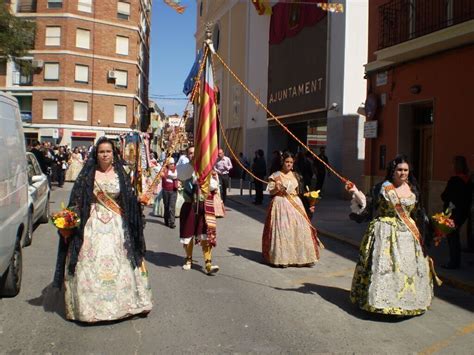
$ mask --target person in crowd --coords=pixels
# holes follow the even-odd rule
[[[189,162],[189,159],[187,155],[186,151],[182,151],[178,160],[176,164],[176,165],[185,164]]]
[[[255,157],[252,166],[252,172],[258,179],[254,178],[255,192],[255,199],[252,203],[256,205],[261,205],[263,202],[263,182],[259,180],[265,179],[266,173],[266,162],[264,156],[264,152],[261,148],[255,152]]]
[[[38,141],[33,141],[32,143],[32,147],[31,151],[35,156],[38,162],[43,173],[49,177],[49,171],[48,167],[50,167],[53,161],[49,158],[41,151],[42,147],[41,143]]]
[[[281,167],[282,163],[282,155],[280,151],[276,150],[272,152],[272,159],[270,165],[269,175],[273,174],[275,172],[279,171]]]
[[[65,180],[65,174],[68,167],[67,163],[68,159],[68,157],[64,147],[60,146],[58,149],[57,153],[55,154],[56,172],[56,178],[58,185],[58,187],[62,188],[64,184]]]
[[[226,201],[227,190],[229,186],[229,174],[231,169],[233,168],[232,163],[229,157],[225,156],[223,149],[218,149],[218,158],[214,168],[219,176],[220,188],[221,197],[224,205]]]
[[[173,229],[175,228],[175,213],[176,209],[177,193],[179,186],[179,181],[177,177],[177,173],[174,158],[170,157],[167,161],[166,166],[163,173],[162,182],[162,195],[164,206],[164,221],[166,226]]]
[[[72,152],[68,163],[68,168],[66,172],[65,180],[68,181],[75,181],[77,177],[82,169],[83,165],[83,158],[81,153],[80,152],[78,147],[75,147]]]
[[[303,186],[305,190],[305,191],[310,189],[311,187],[311,183],[313,172],[311,161],[306,157],[303,151],[301,151],[297,154],[295,162],[295,169],[298,174],[302,177],[303,182]]]
[[[430,306],[433,296],[433,276],[434,270],[430,268],[431,262],[423,248],[423,229],[427,219],[422,207],[420,192],[406,156],[400,155],[389,163],[385,180],[372,188],[371,204],[367,204],[366,196],[353,185],[348,183],[346,189],[352,193],[351,218],[357,221],[371,220],[361,243],[358,261],[354,273],[350,295],[351,301],[367,312],[401,316],[413,316],[423,314]]]
[[[326,169],[327,169],[323,163],[322,164],[320,160],[316,160],[316,185],[315,189],[318,190],[322,190],[323,187],[326,174]],[[329,164],[329,162],[328,158],[325,153],[325,147],[320,147],[320,152],[318,155],[319,158],[327,164]]]
[[[444,206],[444,210],[450,208],[452,212],[451,217],[454,221],[456,227],[453,233],[449,234],[447,238],[449,249],[449,253],[450,259],[448,263],[442,267],[449,269],[458,269],[461,265],[461,252],[460,229],[467,219],[471,211],[472,195],[472,185],[469,176],[469,170],[465,156],[455,156],[453,161],[454,175],[449,179],[446,187],[441,196]]]
[[[183,185],[184,202],[181,208],[180,217],[180,241],[184,248],[186,256],[183,266],[183,270],[190,270],[192,267],[192,259],[194,243],[201,245],[203,253],[206,273],[210,275],[219,271],[219,266],[212,264],[212,247],[216,247],[216,228],[214,208],[214,200],[213,195],[218,188],[218,181],[212,177],[210,180],[209,192],[207,196],[204,196],[197,183],[197,178],[193,168],[194,152],[194,147],[189,147],[187,152],[190,162],[177,166],[178,176]]]
[[[239,158],[240,164],[246,168],[247,169],[251,168],[250,167],[250,164],[248,160],[241,151],[239,154]],[[246,179],[246,175],[247,175],[246,171],[242,168],[241,169],[240,177],[244,182]]]
[[[220,190],[218,187],[215,192],[213,198],[214,196],[214,207],[215,215],[217,218],[221,218],[225,217],[225,207],[220,195]],[[216,171],[214,169],[212,172],[211,170],[212,177],[217,181],[219,181],[218,175]]]
[[[80,218],[80,225],[72,230],[59,230],[62,236],[59,241],[58,256],[53,286],[60,288],[64,286],[66,315],[66,319],[90,323],[115,320],[150,312],[152,308],[152,295],[144,260],[146,248],[143,232],[142,210],[119,155],[114,146],[112,141],[105,137],[100,137],[97,142],[88,161],[76,180],[70,195],[69,207],[76,210]]]
[[[313,266],[319,259],[319,253],[320,245],[316,231],[306,213],[304,205],[298,195],[302,187],[302,179],[297,173],[293,172],[294,156],[286,151],[283,155],[283,163],[281,170],[270,175],[268,189],[273,198],[268,208],[262,239],[262,253],[264,261],[273,266],[283,267],[294,266]]]

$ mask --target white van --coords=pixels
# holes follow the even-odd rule
[[[0,296],[12,297],[17,295],[20,291],[22,271],[22,241],[28,229],[28,181],[26,155],[23,130],[17,100],[10,95],[0,92]]]

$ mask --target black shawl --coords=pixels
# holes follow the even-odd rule
[[[73,208],[79,215],[81,220],[80,225],[66,241],[61,236],[59,240],[58,253],[55,273],[53,283],[54,287],[61,288],[64,279],[66,255],[70,249],[70,259],[68,267],[68,271],[70,275],[74,274],[83,241],[84,228],[90,216],[91,205],[94,200],[93,192],[95,175],[97,164],[95,147],[75,182],[70,197],[68,207]],[[129,176],[124,169],[123,162],[116,151],[114,151],[114,161],[113,165],[115,172],[118,176],[120,185],[120,194],[118,202],[123,212],[124,246],[130,245],[133,255],[129,255],[130,261],[134,267],[139,266],[145,254],[146,248],[143,231],[144,227],[143,222],[142,209],[139,203],[135,192],[131,184]]]

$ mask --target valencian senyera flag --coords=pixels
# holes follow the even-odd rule
[[[185,7],[181,5],[180,6],[181,0],[164,0],[164,3],[171,7],[180,14],[181,14],[185,11]]]
[[[217,117],[217,107],[216,98],[217,88],[214,83],[212,66],[209,53],[205,59],[206,61],[204,71],[201,83],[200,94],[200,99],[199,118],[197,132],[195,139],[195,152],[194,167],[198,177],[198,182],[204,195],[207,195],[209,191],[209,182],[210,174],[216,162],[218,155]]]

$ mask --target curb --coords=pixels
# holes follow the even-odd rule
[[[448,285],[454,288],[462,290],[471,294],[474,294],[474,283],[464,281],[451,277],[453,276],[444,275],[442,271],[437,273],[444,284]],[[325,236],[336,240],[349,245],[354,248],[359,249],[360,244],[352,239],[339,234],[327,231],[323,229],[317,228],[318,233]],[[232,195],[228,195],[227,198],[240,205],[253,208],[259,210],[266,211],[265,207],[261,206],[256,206],[243,201],[240,201]]]

